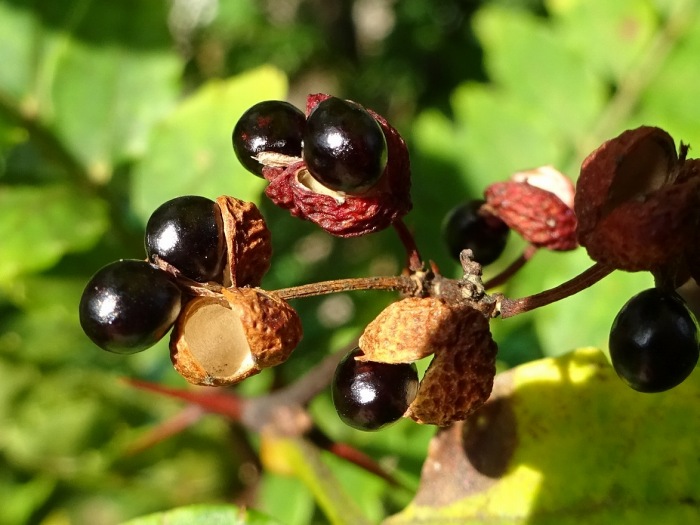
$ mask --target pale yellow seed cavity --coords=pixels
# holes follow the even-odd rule
[[[184,328],[184,336],[191,354],[205,371],[211,376],[220,378],[233,376],[254,366],[253,357],[239,316],[232,310],[219,304],[208,304],[200,307],[190,315]]]

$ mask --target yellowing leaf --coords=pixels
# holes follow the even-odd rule
[[[511,524],[560,525],[586,523],[647,524],[697,523],[700,518],[700,465],[697,438],[700,425],[694,409],[700,393],[700,374],[695,374],[679,387],[662,394],[641,394],[630,389],[620,381],[602,353],[594,349],[584,349],[556,358],[543,359],[519,367],[498,376],[492,399],[466,422],[439,432],[431,445],[429,456],[423,468],[421,486],[412,504],[401,513],[387,520],[386,524]]]

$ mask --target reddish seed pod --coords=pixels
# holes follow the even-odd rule
[[[688,171],[685,161],[676,154],[674,142],[668,133],[659,128],[644,126],[624,133],[604,143],[584,160],[577,185],[575,208],[578,219],[577,237],[592,259],[618,269],[630,271],[662,271],[666,268],[676,266],[683,258],[686,245],[693,243],[697,225],[700,184],[700,178]]]
[[[264,193],[277,205],[288,210],[294,216],[313,222],[329,233],[339,237],[354,237],[382,230],[410,211],[412,204],[410,194],[410,165],[407,147],[400,135],[383,117],[368,109],[366,110],[378,123],[386,139],[387,155],[386,165],[377,182],[360,194],[353,194],[326,187],[312,176],[303,160],[295,157],[281,157],[277,155],[259,156],[264,165],[263,176],[270,182]],[[329,95],[317,94],[309,96],[307,103],[307,114],[311,112],[319,102],[327,99]]]
[[[485,192],[486,202],[496,215],[526,240],[535,246],[561,251],[571,250],[577,247],[576,232],[576,217],[572,208],[566,205],[556,194],[525,182],[517,182],[511,180],[490,185]]]

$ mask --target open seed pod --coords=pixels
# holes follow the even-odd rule
[[[272,250],[271,237],[263,216],[254,204],[228,196],[219,196],[216,201],[221,211],[227,248],[227,264],[224,273],[224,285],[229,286],[259,286],[262,279],[269,269]]]
[[[626,131],[617,137],[604,143],[584,160],[578,180],[574,206],[578,220],[578,240],[587,250],[592,259],[619,269],[631,271],[658,270],[675,264],[681,257],[685,245],[690,242],[695,231],[700,178],[679,176],[684,172],[684,159],[678,157],[673,140],[668,133],[659,128],[646,126]]]
[[[453,322],[454,310],[440,299],[432,297],[421,298],[409,297],[392,303],[381,312],[365,329],[359,340],[359,345],[364,353],[355,359],[362,361],[372,361],[392,364],[401,363],[410,363],[433,354],[438,349],[453,343],[453,335],[447,327]]]
[[[490,396],[496,371],[495,364],[497,347],[491,336],[488,319],[476,310],[466,307],[460,309],[442,329],[447,332],[444,338],[446,343],[436,349],[435,355],[421,381],[416,397],[405,414],[420,423],[444,426],[464,419],[483,404]]]
[[[256,288],[229,288],[223,290],[221,296],[199,296],[187,303],[178,318],[170,340],[171,359],[176,370],[190,383],[211,386],[231,385],[259,372],[263,369],[280,364],[287,359],[302,338],[302,326],[296,311],[284,301],[273,294]]]
[[[308,171],[305,162],[301,159],[276,155],[259,155],[258,160],[264,164],[263,175],[270,183],[264,192],[277,205],[290,211],[291,215],[313,222],[332,235],[343,237],[359,236],[386,228],[410,211],[412,205],[410,193],[411,182],[409,157],[406,145],[398,132],[380,115],[368,109],[369,113],[379,124],[385,136],[387,145],[387,164],[381,177],[375,185],[360,194],[351,194],[330,189],[314,179]],[[307,98],[307,115],[329,95],[315,94]]]
[[[487,205],[500,219],[532,245],[552,250],[561,251],[572,250],[578,246],[576,235],[576,217],[572,208],[568,205],[555,193],[532,184],[528,181],[509,180],[492,184],[486,190],[484,194]]]
[[[566,206],[573,209],[574,203],[575,187],[572,181],[551,165],[545,165],[539,167],[514,173],[510,178],[511,181],[525,183],[537,187],[555,194]]]

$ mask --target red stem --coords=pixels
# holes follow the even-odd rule
[[[595,264],[580,274],[556,287],[533,295],[517,299],[513,299],[503,298],[500,306],[500,314],[502,318],[510,317],[545,306],[575,294],[591,286],[601,280],[612,272],[615,269],[595,262]]]
[[[420,271],[423,267],[423,262],[413,235],[402,220],[398,219],[392,224],[399,237],[407,253],[408,259],[408,269],[413,272]]]
[[[206,413],[204,409],[198,406],[190,404],[175,415],[159,424],[142,436],[137,439],[127,448],[127,455],[135,455],[144,451],[158,444],[188,428],[201,419],[202,416]]]
[[[199,391],[195,391],[168,387],[158,384],[130,378],[124,380],[132,386],[144,390],[150,391],[171,397],[183,400],[196,405],[209,412],[220,414],[225,416],[234,421],[240,421],[243,411],[246,400],[230,392],[223,394],[216,392],[206,393]]]
[[[538,249],[535,245],[528,245],[523,251],[520,256],[501,272],[484,283],[484,288],[487,290],[492,289],[503,284],[522,268],[534,255]]]

